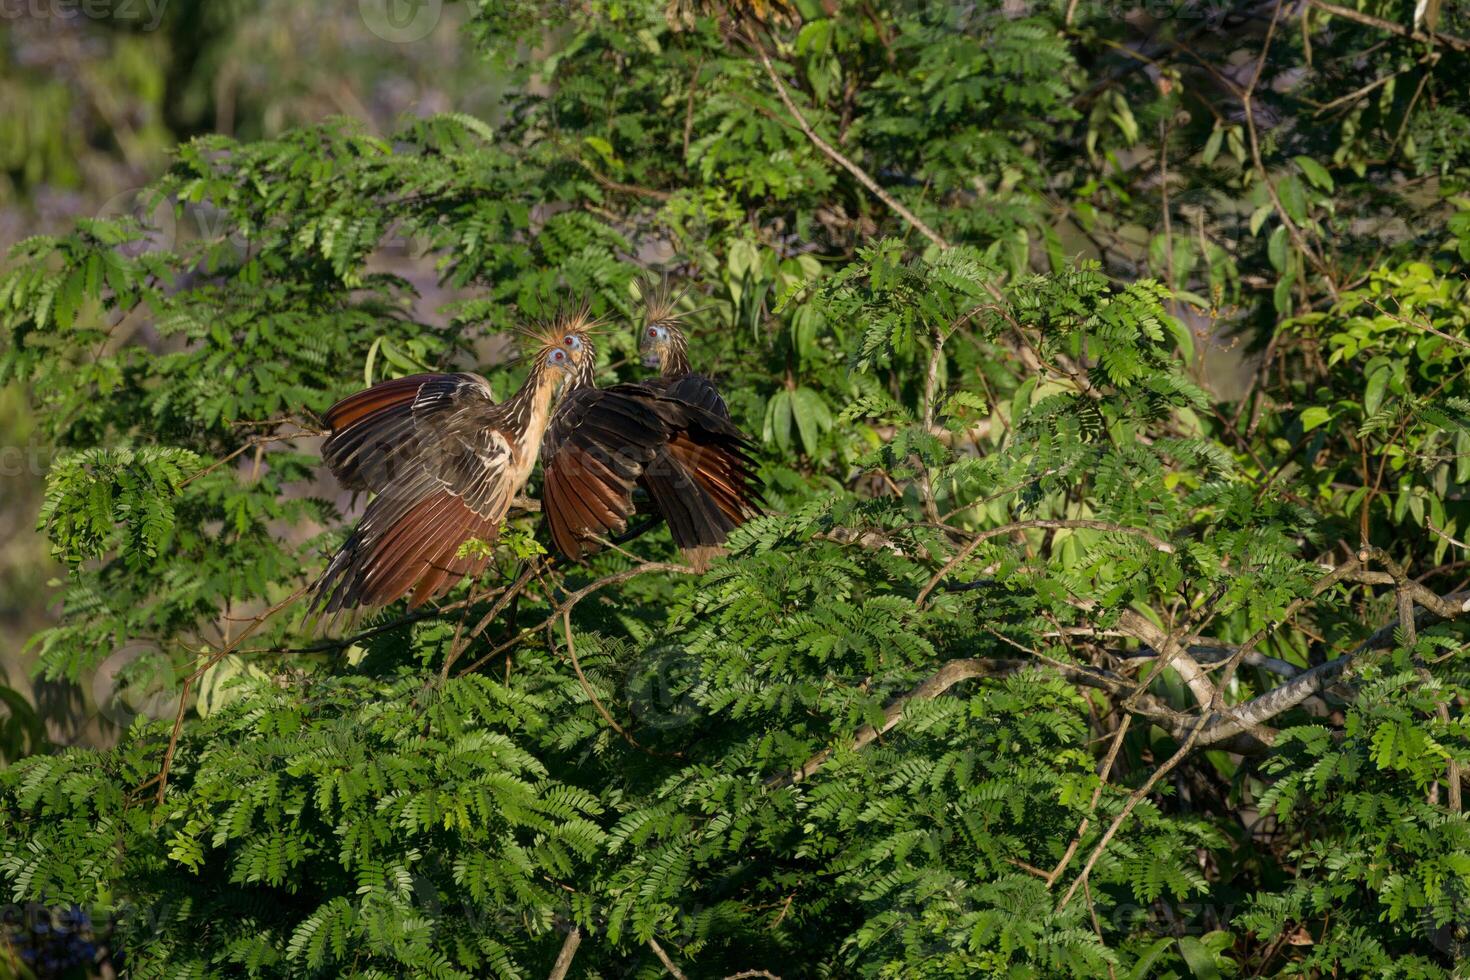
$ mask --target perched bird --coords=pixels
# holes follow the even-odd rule
[[[408,594],[413,608],[444,594],[463,578],[481,573],[490,559],[483,551],[461,554],[467,540],[494,541],[511,502],[532,473],[555,394],[589,354],[578,335],[552,327],[533,337],[537,345],[529,375],[519,389],[502,403],[493,402],[489,382],[475,373],[420,374],[382,382],[336,403],[324,416],[331,433],[323,448],[323,459],[345,488],[376,493],[363,517],[314,587],[312,608],[330,614],[362,607],[382,606]]]
[[[588,536],[604,536],[622,531],[636,509],[632,494],[636,486],[646,491],[651,508],[669,524],[673,539],[694,567],[703,568],[724,543],[730,531],[759,511],[750,441],[730,422],[721,400],[718,411],[666,389],[661,380],[596,388],[588,357],[565,391],[548,426],[541,450],[545,475],[542,499],[543,511],[557,549],[575,560],[597,546]],[[591,340],[583,333],[583,347],[591,351]]]
[[[658,378],[646,382],[669,395],[699,406],[728,419],[729,409],[715,384],[707,377],[692,371],[687,354],[687,340],[680,327],[682,316],[677,310],[679,298],[666,284],[660,287],[645,285],[643,289],[643,324],[640,330],[639,349],[643,366],[660,370]]]

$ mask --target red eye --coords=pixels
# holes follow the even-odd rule
[[[651,337],[657,337],[657,332],[656,328],[650,328],[648,331],[648,335]]]
[[[575,344],[575,340],[572,336],[568,336],[564,338],[564,344],[570,347]]]

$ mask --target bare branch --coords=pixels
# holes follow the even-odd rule
[[[1470,40],[1438,32],[1426,33],[1347,7],[1319,0],[1307,0],[1310,6],[1330,15],[1353,21],[1357,23],[1423,43],[1439,43],[1459,52],[1470,52]]]
[[[1160,656],[1160,667],[1173,666],[1203,709],[1208,709],[1215,695],[1215,688],[1199,664],[1189,653],[1186,646],[1177,638],[1159,627],[1146,617],[1130,609],[1122,611],[1118,621],[1118,628],[1123,632],[1136,638],[1157,650]]]
[[[1093,849],[1079,874],[1060,901],[1058,909],[1064,908],[1083,884],[1115,835],[1139,803],[1149,795],[1163,778],[1176,767],[1193,749],[1215,713],[1224,712],[1223,692],[1228,689],[1238,667],[1245,655],[1266,639],[1279,625],[1273,624],[1259,630],[1227,660],[1215,691],[1214,700],[1209,711],[1203,712],[1173,754],[1149,776],[1145,783],[1131,794]],[[1280,622],[1289,622],[1297,611],[1359,568],[1360,564],[1356,556],[1317,581],[1308,595],[1297,599],[1288,605]],[[1254,729],[1255,725],[1242,719],[1238,712],[1230,709],[1231,721],[1239,726],[1231,735]]]
[[[158,785],[155,801],[160,806],[164,801],[169,775],[181,732],[189,695],[195,682],[233,651],[269,619],[305,594],[308,587],[302,586],[255,618],[232,640],[219,650],[214,652],[205,663],[199,666],[185,678],[178,701],[176,715],[170,737],[156,779]]]
[[[1028,668],[1051,667],[1070,682],[1119,694],[1132,688],[1128,681],[1092,667],[1070,665],[1048,659],[1043,663],[1021,659],[991,658],[968,658],[947,662],[912,690],[891,701],[884,709],[884,720],[881,726],[864,725],[855,732],[849,750],[856,751],[863,749],[894,728],[901,720],[910,702],[932,700],[964,680],[1000,676]],[[810,777],[831,759],[836,749],[829,747],[814,754],[798,768],[768,779],[766,785],[771,788],[793,785]],[[1138,712],[1157,720],[1169,731],[1182,730],[1189,722],[1188,717],[1174,711],[1155,699],[1146,695],[1139,697]]]
[[[562,611],[562,623],[568,653],[575,673],[580,685],[594,707],[610,727],[634,747],[642,749],[641,745],[614,719],[593,690],[583,671],[575,649],[570,622],[570,607]]]
[[[687,566],[664,562],[646,562],[632,568],[608,575],[572,593],[544,620],[535,626],[527,628],[511,639],[501,644],[471,664],[461,669],[456,676],[474,671],[504,651],[517,645],[528,637],[554,624],[564,611],[568,611],[587,596],[607,586],[621,583],[643,574],[662,571],[677,574],[695,574],[694,570]]]
[[[1355,660],[1364,653],[1392,645],[1396,621],[1382,627],[1350,652],[1305,671],[1292,680],[1230,710],[1228,716],[1213,720],[1200,736],[1200,743],[1207,745],[1214,744],[1234,736],[1252,726],[1266,722],[1328,687],[1353,666]],[[1459,592],[1436,598],[1440,607],[1454,612],[1454,616],[1443,616],[1427,608],[1414,617],[1418,628],[1470,612],[1470,592]]]
[[[951,248],[950,244],[906,207],[881,187],[867,173],[816,133],[794,102],[762,46],[752,38],[751,44],[783,104],[795,119],[799,127],[816,148],[850,173],[882,202],[939,248],[945,250]],[[987,281],[987,288],[999,300],[999,290]]]
[[[649,938],[648,945],[663,965],[668,973],[677,980],[689,980],[686,976],[672,961],[655,938]]]
[[[562,947],[548,976],[548,980],[564,980],[571,966],[573,959],[582,940],[582,933],[579,926],[573,925],[568,932]]]

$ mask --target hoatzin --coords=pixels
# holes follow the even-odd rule
[[[588,536],[604,536],[621,531],[635,510],[633,491],[636,486],[647,492],[651,509],[668,523],[674,541],[694,567],[702,570],[723,545],[730,531],[758,512],[759,501],[749,440],[730,422],[721,399],[714,408],[702,397],[690,397],[658,380],[596,388],[588,357],[562,396],[545,434],[542,451],[545,481],[541,502],[554,544],[566,556],[576,559],[597,546]],[[583,334],[583,346],[590,351],[592,342]]]
[[[678,297],[665,286],[659,288],[644,287],[643,325],[640,331],[639,349],[643,366],[659,369],[659,377],[645,382],[672,396],[702,407],[724,418],[729,419],[729,411],[719,390],[709,378],[692,371],[687,356],[687,340],[679,325],[682,315],[677,311]]]
[[[413,608],[444,594],[465,576],[479,575],[490,560],[486,553],[460,554],[468,540],[493,541],[515,495],[523,488],[533,470],[555,392],[591,357],[579,334],[553,326],[534,336],[537,348],[529,375],[516,393],[500,403],[493,402],[489,382],[475,373],[420,374],[382,382],[339,401],[324,416],[331,433],[323,448],[323,459],[344,487],[375,492],[364,516],[315,585],[312,607],[327,614],[387,604],[408,594]]]

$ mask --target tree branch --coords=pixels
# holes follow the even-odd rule
[[[501,644],[471,664],[461,669],[456,677],[474,671],[500,653],[518,644],[531,635],[552,625],[567,611],[589,595],[607,586],[621,583],[642,574],[661,571],[679,574],[696,574],[687,566],[664,562],[646,562],[632,568],[608,575],[572,593],[552,611],[547,618],[535,626],[527,628],[511,639]]]
[[[574,957],[582,940],[582,934],[579,926],[573,925],[568,932],[562,947],[548,976],[548,980],[564,980],[571,966]]]
[[[239,635],[211,655],[205,663],[199,666],[185,678],[179,698],[173,728],[156,779],[158,785],[155,801],[160,806],[164,801],[168,780],[187,709],[187,699],[194,683],[206,672],[229,654],[273,616],[305,594],[309,586],[302,586],[252,620]]]
[[[1225,711],[1223,694],[1229,687],[1236,670],[1246,654],[1260,644],[1280,624],[1273,624],[1258,631],[1226,661],[1210,709],[1202,713],[1174,753],[1150,775],[1143,785],[1133,792],[1095,845],[1079,874],[1060,901],[1058,909],[1063,909],[1085,882],[1112,839],[1139,803],[1149,795],[1163,778],[1177,766],[1193,749],[1214,714]],[[1294,600],[1285,611],[1280,623],[1288,622],[1297,611],[1361,566],[1356,556],[1315,582],[1308,595]],[[1239,726],[1236,734],[1255,728],[1253,724],[1241,722],[1239,715],[1232,709],[1229,713]]]
[[[669,974],[677,980],[688,980],[685,974],[673,963],[656,939],[650,937],[648,944]]]
[[[1305,671],[1286,683],[1231,709],[1228,716],[1215,719],[1201,732],[1200,743],[1210,745],[1231,737],[1251,727],[1265,722],[1322,691],[1350,669],[1356,659],[1364,653],[1391,645],[1398,622],[1394,620],[1380,628],[1350,652]],[[1437,607],[1454,612],[1452,616],[1443,616],[1427,607],[1415,616],[1416,627],[1421,627],[1470,613],[1470,592],[1460,592],[1437,598]]]
[[[1132,688],[1128,681],[1091,667],[1069,665],[1054,661],[1039,663],[1031,660],[999,658],[970,658],[948,661],[911,691],[894,699],[884,708],[884,720],[881,726],[864,725],[855,732],[849,749],[853,751],[861,750],[894,728],[901,720],[910,702],[932,700],[962,681],[975,678],[1001,676],[1031,667],[1039,669],[1049,666],[1070,682],[1119,694]],[[767,788],[777,788],[794,784],[809,778],[830,760],[837,749],[830,747],[813,754],[800,767],[767,780]],[[1146,694],[1138,699],[1138,712],[1158,721],[1171,731],[1187,726],[1189,719]]]
[[[1118,628],[1123,632],[1137,639],[1159,652],[1159,667],[1173,666],[1189,689],[1202,709],[1208,709],[1216,692],[1214,686],[1183,643],[1142,615],[1130,609],[1125,609],[1118,619]]]
[[[1310,6],[1325,13],[1406,38],[1423,43],[1440,43],[1458,52],[1470,52],[1470,40],[1438,32],[1426,33],[1347,7],[1319,0],[1307,0]]]
[[[943,250],[950,249],[950,244],[911,211],[882,188],[867,173],[816,133],[791,98],[785,85],[774,68],[763,47],[753,37],[750,42],[783,104],[795,119],[799,127],[816,148],[850,173],[882,202],[917,230],[933,244]],[[993,285],[986,283],[998,300],[999,292]]]

